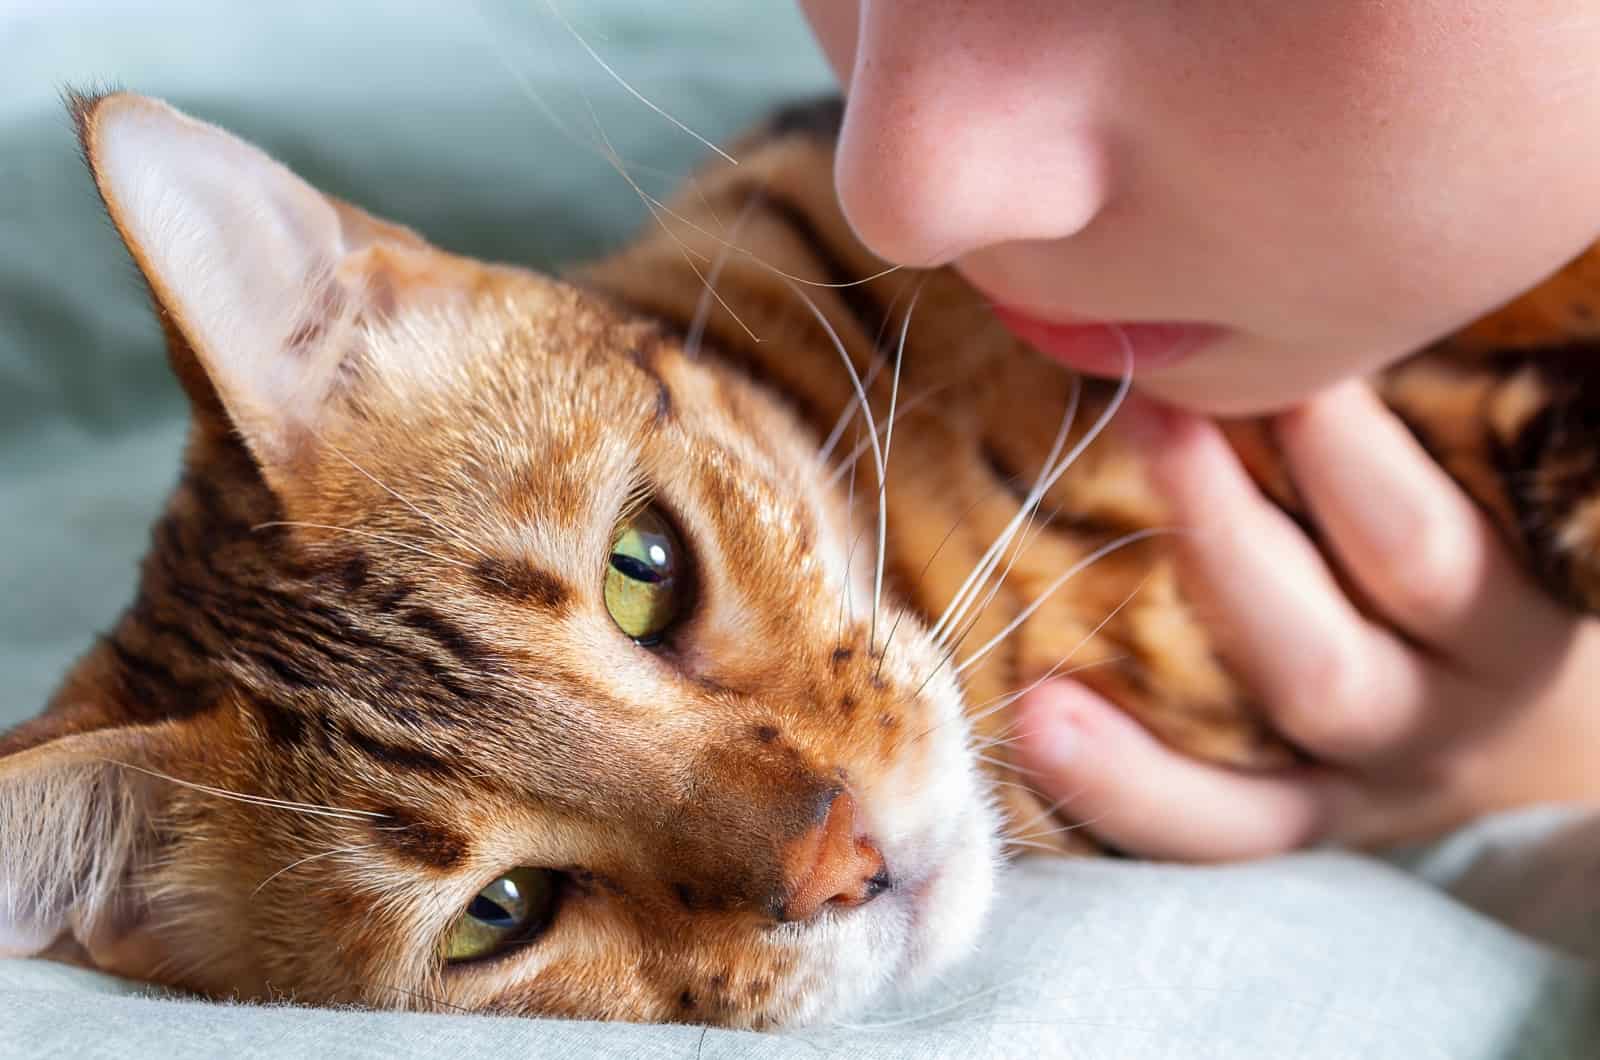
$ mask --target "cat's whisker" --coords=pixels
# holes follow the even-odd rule
[[[954,671],[958,675],[976,664],[1022,624],[1057,590],[1076,573],[1114,551],[1148,537],[1163,533],[1177,533],[1175,529],[1149,528],[1125,535],[1106,544],[1072,566],[1034,599],[1028,607],[972,656],[962,662]],[[977,624],[998,590],[998,586],[992,589],[982,605],[956,639],[951,643],[908,699],[914,699],[943,667],[953,658]]]
[[[905,347],[912,318],[921,290],[920,283],[908,305],[903,322],[895,355],[888,417],[883,448],[882,468],[879,477],[877,498],[878,522],[878,537],[873,596],[873,605],[869,636],[869,654],[876,642],[876,630],[880,610],[887,545],[887,477],[892,446]],[[880,653],[876,678],[881,671],[885,654]]]
[[[1039,810],[1035,815],[1015,825],[1018,832],[1002,837],[1007,839],[1014,838],[1027,838],[1049,833],[1035,833],[1027,831],[1035,825],[1048,820],[1083,794],[1085,788],[1081,786]]]
[[[705,288],[754,343],[762,341],[717,291],[695,262],[694,257],[706,258],[704,254],[693,249],[667,225],[660,214],[665,213],[678,219],[684,220],[654,196],[645,191],[625,166],[590,107],[591,120],[604,147],[603,155],[616,172],[626,181],[645,206],[664,234],[676,244],[686,264],[695,274]],[[740,250],[734,243],[718,238],[718,242],[728,249]]]
[[[1006,840],[1002,839],[1000,844],[1003,850],[1010,848],[1034,849],[1046,853],[1056,853],[1056,848],[1044,843],[1027,840]]]
[[[1032,793],[1035,788],[1021,782],[996,778],[988,781],[988,785],[999,787],[1008,787],[1017,789]]]
[[[254,532],[277,527],[314,529],[342,533],[378,541],[427,556],[441,562],[471,570],[473,565],[464,561],[439,554],[414,544],[392,536],[343,526],[286,520],[274,520],[255,525],[251,528]]]
[[[786,285],[807,306],[834,346],[853,386],[856,398],[867,421],[867,432],[873,456],[880,501],[877,507],[878,534],[880,542],[886,539],[886,507],[881,500],[885,483],[885,472],[883,452],[878,442],[878,427],[859,375],[848,351],[833,325],[817,304],[794,283],[786,280]],[[879,548],[878,573],[874,591],[874,622],[881,588],[882,548]],[[868,650],[870,655],[875,647],[875,627],[868,640]]]
[[[1046,603],[1051,596],[1071,579],[1091,565],[1121,549],[1150,538],[1175,531],[1162,528],[1148,528],[1124,534],[1097,549],[1070,567],[1047,586],[1038,596],[991,639],[956,666],[955,673],[960,674],[975,665]]]
[[[750,258],[757,265],[784,280],[807,287],[838,290],[864,285],[899,271],[905,266],[897,265],[888,266],[859,279],[847,281],[822,281],[809,279],[779,268],[765,261],[746,248],[734,247],[735,252]],[[726,242],[704,228],[667,207],[657,199],[651,199],[670,215],[686,224],[692,229],[720,243]]]
[[[883,426],[887,427],[890,422],[897,422],[915,411],[939,393],[949,388],[952,384],[944,383],[930,387],[907,399],[898,410],[893,421],[886,422]],[[855,445],[849,453],[841,457],[837,466],[829,472],[829,477],[824,481],[829,489],[833,488],[849,469],[851,465],[867,451],[869,443],[863,440]],[[864,384],[870,386],[872,378],[870,373],[864,380]],[[854,406],[850,410],[853,419]]]
[[[1026,521],[1011,542],[999,553],[984,576],[985,581],[993,572],[993,566],[1009,552],[1005,567],[989,587],[981,603],[976,603],[976,594],[956,620],[964,623],[960,631],[949,644],[948,655],[954,655],[972,632],[1004,585],[1015,565],[1025,553],[1036,533],[1043,533],[1049,523],[1059,512],[1059,506],[1046,517],[1045,525],[1034,528],[1044,498],[1041,496],[1033,505]]]
[[[285,800],[239,792],[185,780],[154,769],[114,759],[94,756],[98,760],[191,790],[230,801],[298,813],[307,816],[356,821],[383,820],[386,815],[377,812],[349,809]]]
[[[851,576],[855,551],[860,539],[862,531],[857,529],[846,552],[846,562],[840,596],[840,617],[838,633],[836,639],[836,651],[843,646],[844,629],[851,596]],[[855,479],[854,469],[852,467],[847,494],[846,526],[854,527]],[[853,613],[848,617],[853,624]]]
[[[1001,590],[1015,563],[1026,550],[1030,540],[1028,536],[1032,529],[1032,515],[1022,531],[1023,540],[1010,550],[1011,557],[1008,561],[1006,567],[988,588],[981,602],[975,598],[968,608],[959,631],[952,630],[955,636],[951,640],[947,634],[944,654],[939,661],[941,665],[957,654],[969,636],[976,628]]]
[[[553,15],[597,64],[619,85],[635,98],[665,119],[731,164],[738,165],[738,160],[695,131],[642,94],[607,62],[576,29],[558,8],[554,0],[546,0],[546,4]]]
[[[1079,821],[1068,822],[1064,821],[1053,827],[1032,831],[1020,836],[1002,837],[1002,843],[1035,841],[1068,834],[1094,825],[1105,819],[1108,814],[1107,810],[1093,816]]]
[[[266,877],[251,893],[252,898],[256,897],[263,890],[274,881],[294,869],[309,863],[344,854],[351,854],[373,849],[372,845],[364,845],[353,847],[341,847],[311,855],[294,861]]]
[[[536,89],[526,75],[507,53],[502,42],[503,34],[496,31],[479,0],[475,0],[469,6],[476,17],[484,40],[508,76],[512,79],[527,102],[531,104],[559,135],[584,152],[604,156],[599,144],[583,137],[568,124]],[[639,172],[662,178],[674,185],[682,184],[687,177],[684,173],[623,159],[630,172]],[[707,204],[708,212],[715,213]],[[691,181],[697,188],[699,182]]]
[[[781,279],[807,287],[826,289],[844,289],[864,285],[899,271],[907,266],[899,265],[888,266],[859,279],[846,281],[826,281],[814,280],[789,272],[767,262],[748,249],[733,244],[683,215],[658,198],[646,192],[635,183],[633,188],[645,200],[646,206],[675,220],[694,232],[720,245],[729,247],[733,252],[748,258],[755,264]]]
[[[863,379],[863,386],[870,390],[888,359],[881,354],[883,339],[893,314],[904,292],[904,287],[896,291],[885,312],[873,342],[874,355]],[[854,420],[859,408],[855,404],[849,404],[840,412],[818,451],[818,462],[826,467],[833,451],[841,439],[845,430]],[[843,461],[831,474],[829,481],[830,488],[843,473],[845,465]],[[859,444],[853,451],[851,459],[856,459],[866,450]]]
[[[686,182],[686,186],[692,189],[700,204],[712,218],[730,241],[736,238],[736,233],[732,232],[717,210],[710,197],[706,194],[701,180],[696,176],[690,176]],[[754,204],[753,197],[743,209],[747,212]],[[635,162],[635,169],[639,168]]]
[[[1014,745],[1022,740],[1023,736],[1018,734],[982,740],[972,745],[972,749],[978,751],[987,751],[992,749]]]
[[[1047,853],[1058,853],[1058,848],[1052,845],[1025,839],[1002,839],[1002,847],[1018,847],[1038,850]]]
[[[976,612],[972,610],[977,591],[988,579],[1019,531],[1025,536],[1055,476],[1066,469],[1064,463],[1056,470],[1078,410],[1082,389],[1081,378],[1074,377],[1071,395],[1056,434],[1037,475],[1017,512],[974,566],[932,632],[936,640],[947,641],[951,631],[971,613],[973,624],[993,599],[1004,581],[1004,574],[997,580]],[[971,627],[970,623],[950,646],[952,654]],[[1012,554],[1012,564],[1023,550],[1018,547]],[[1007,575],[1012,567],[1008,562]]]
[[[1130,592],[1091,629],[1072,646],[1055,664],[1024,687],[971,709],[968,713],[969,721],[974,724],[1003,709],[1030,693],[1052,678],[1059,676],[1069,676],[1095,665],[1103,665],[1127,660],[1128,656],[1116,656],[1096,661],[1062,671],[1078,651],[1102,631],[1143,589],[1148,582],[1149,574],[1145,574]]]
[[[968,716],[969,722],[976,723],[1004,710],[1048,681],[1055,678],[1067,678],[1094,668],[1117,664],[1128,661],[1132,656],[1124,654],[1098,659],[1062,669],[1060,662],[1021,689],[995,697],[975,707]]]
[[[551,105],[534,88],[519,66],[512,62],[501,43],[501,34],[496,32],[484,10],[481,0],[474,0],[470,5],[483,31],[484,39],[506,72],[518,86],[527,101],[534,106],[556,131],[575,145],[587,151],[599,152],[598,146],[582,138],[559,116]]]
[[[843,596],[843,600],[845,612],[845,622],[841,623],[839,642],[841,647],[843,643],[843,630],[845,625],[854,626],[853,597],[850,575],[854,556],[866,531],[862,528],[856,531],[847,554],[847,558]]]
[[[929,632],[932,637],[939,640],[951,626],[958,622],[964,613],[969,594],[991,573],[1001,553],[1031,512],[1036,509],[1045,494],[1066,467],[1064,461],[1058,465],[1058,458],[1066,443],[1077,409],[1081,392],[1081,381],[1075,376],[1072,395],[1039,476],[1017,512],[977,562]]]
[[[1054,827],[1032,831],[1022,835],[1001,837],[1002,847],[1019,847],[1044,850],[1049,853],[1059,853],[1059,846],[1044,840],[1056,840],[1074,832],[1090,828],[1102,821],[1109,815],[1109,811],[1102,812],[1079,821],[1068,822],[1063,821]]]
[[[825,467],[847,428],[853,423],[858,412],[858,407],[850,403],[837,417],[833,427],[818,450],[818,461]],[[874,357],[863,380],[864,386],[870,387],[876,379],[884,362],[882,358]],[[843,473],[847,465],[846,460],[842,460],[828,481],[830,488]],[[852,455],[847,460],[858,458],[865,450],[865,442],[858,444],[852,451]]]
[[[436,1005],[466,1014],[478,1014],[477,1010],[454,1004],[443,999],[426,993],[375,980],[368,980],[362,985],[393,991],[424,1002],[430,1005]]]
[[[1035,532],[1034,526],[1044,498],[1042,496],[1035,500],[1026,522],[1015,536],[1021,540],[1006,546],[1012,552],[1005,569],[994,582],[981,604],[976,603],[976,595],[964,608],[966,621],[964,626],[951,642],[947,656],[954,656],[975,628],[990,604],[1003,586],[1015,564],[1026,551]],[[1059,512],[1059,506],[1046,517],[1046,526]],[[993,563],[998,563],[999,555],[991,562],[989,574],[993,569]],[[1076,458],[1077,452],[1068,457],[1068,463]],[[1037,532],[1042,533],[1045,527],[1040,527]]]
[[[1087,433],[1053,470],[1046,471],[1059,448],[1077,408],[1081,382],[1075,377],[1073,395],[1061,429],[1043,466],[1034,490],[980,563],[982,576],[977,584],[982,585],[1008,549],[1012,550],[1010,561],[975,612],[971,610],[977,595],[962,605],[958,618],[971,611],[973,616],[951,646],[941,664],[957,651],[1000,590],[1014,565],[1026,549],[1027,540],[1047,490],[1077,459],[1111,420],[1125,396],[1131,383],[1132,353],[1125,335],[1118,331],[1124,345],[1125,362],[1122,380],[1116,393]],[[1023,540],[1013,550],[1012,545],[1019,533]],[[1019,528],[1018,521],[1025,513],[1026,521]],[[948,639],[948,628],[939,634]]]
[[[986,493],[973,500],[953,522],[923,565],[913,584],[920,588],[922,582],[934,562],[955,533],[976,508],[987,499]],[[915,698],[948,659],[953,650],[946,652],[911,696],[906,697],[902,702]],[[892,640],[907,611],[902,609],[886,640],[886,651],[888,641]]]
[[[983,616],[1003,586],[1005,580],[1017,558],[1025,550],[1027,542],[1025,541],[1014,550],[1014,554],[1005,571],[988,589],[981,603],[977,603],[975,598],[969,609],[970,616],[964,616],[964,624],[951,640],[949,633],[942,640],[942,654],[916,691],[918,695],[935,674],[957,654],[972,631],[976,629]]]
[[[697,302],[684,342],[685,356],[692,358],[699,354],[709,320],[712,301],[720,275],[732,253],[725,246],[719,252],[712,264],[705,288]],[[744,205],[729,234],[730,239],[736,238],[753,212],[759,200],[753,195]],[[706,207],[710,212],[711,208],[707,200]]]
[[[1052,677],[1068,677],[1100,666],[1111,665],[1128,660],[1129,656],[1121,655],[1095,660],[1062,670],[1057,669],[1062,663],[1058,662],[1051,670],[1022,689],[991,698],[958,716],[971,727],[1002,711]],[[915,739],[920,740],[958,719],[951,718],[936,722],[920,733]],[[1016,727],[1014,721],[1000,731],[999,735],[1007,735]],[[983,750],[983,744],[980,740],[975,746]]]
[[[1133,376],[1133,352],[1131,343],[1120,327],[1109,325],[1122,346],[1123,366],[1117,389],[1096,420],[1072,449],[1047,476],[1041,470],[1041,477],[1025,503],[979,564],[985,579],[1014,538],[1024,514],[1030,522],[1047,492],[1107,427],[1125,400],[1130,389]],[[1064,438],[1076,409],[1081,388],[1081,379],[1074,377],[1074,388],[1068,416],[1064,420],[1062,431],[1058,435],[1058,441]],[[960,605],[967,588],[965,583],[934,629],[934,636],[940,636],[946,629],[946,616]],[[1051,465],[1048,457],[1045,466]],[[1052,455],[1057,450],[1053,444]]]

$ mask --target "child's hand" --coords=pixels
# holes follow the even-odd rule
[[[1144,856],[1206,860],[1259,856],[1326,839],[1368,844],[1423,837],[1493,809],[1532,802],[1600,798],[1600,623],[1571,615],[1525,580],[1481,513],[1363,384],[1343,384],[1277,419],[1276,430],[1299,489],[1326,545],[1326,558],[1291,520],[1260,495],[1214,424],[1142,402],[1127,408],[1129,432],[1148,453],[1154,482],[1171,502],[1175,524],[1193,530],[1176,538],[1189,595],[1213,624],[1230,663],[1256,693],[1272,725],[1319,764],[1271,775],[1247,775],[1192,760],[1169,750],[1105,700],[1066,680],[1042,687],[1022,701],[1020,759],[1033,784],[1106,843]]]

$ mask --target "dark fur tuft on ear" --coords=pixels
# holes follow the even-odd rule
[[[87,131],[90,115],[103,100],[126,90],[117,82],[107,82],[83,88],[67,85],[60,90],[60,97],[73,123],[78,144],[87,162]]]

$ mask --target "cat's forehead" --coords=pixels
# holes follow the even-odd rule
[[[462,306],[418,309],[368,329],[365,363],[351,374],[348,414],[331,420],[318,461],[281,491],[294,519],[368,530],[367,549],[402,567],[415,566],[431,552],[467,549],[462,559],[485,562],[478,586],[581,583],[579,593],[590,589],[620,515],[646,498],[665,509],[683,534],[702,577],[727,583],[724,599],[752,613],[779,605],[799,607],[797,596],[821,575],[843,585],[845,515],[819,480],[815,440],[730,366],[686,345],[658,324],[563,283],[518,270],[487,268],[478,298]]]
[[[814,449],[746,380],[653,321],[568,284],[522,270],[486,266],[473,300],[447,306],[422,305],[370,328],[350,398],[355,414],[338,425],[337,443],[348,452],[364,451],[401,472],[423,475],[442,492],[463,484],[504,505],[533,500],[546,521],[607,503],[606,489],[635,486],[639,477],[661,481],[690,469],[727,494],[760,484],[805,489]],[[348,470],[335,458],[324,467],[334,477]]]

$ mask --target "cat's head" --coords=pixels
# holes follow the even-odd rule
[[[595,297],[527,271],[464,260],[316,191],[253,147],[146,98],[116,94],[76,106],[86,154],[111,216],[152,289],[195,419],[182,480],[155,534],[138,602],[70,675],[48,713],[0,739],[0,951],[39,952],[65,932],[101,967],[220,996],[762,1026],[822,1019],[945,967],[973,943],[991,896],[997,828],[974,765],[958,687],[921,622],[885,599],[874,616],[870,529],[828,480],[814,440],[776,401],[733,371]]]

